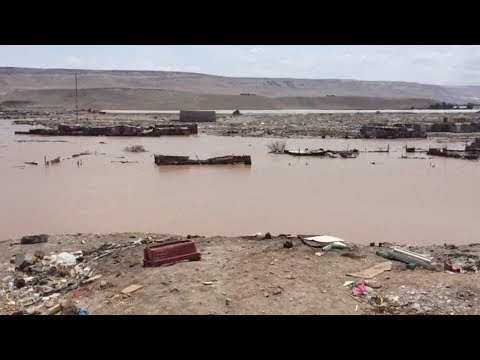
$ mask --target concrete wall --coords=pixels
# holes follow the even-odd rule
[[[180,113],[179,121],[186,122],[215,122],[216,120],[216,112],[214,111],[189,111],[182,110]]]

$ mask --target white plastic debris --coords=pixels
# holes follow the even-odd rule
[[[71,254],[66,252],[63,252],[56,255],[54,261],[57,264],[62,263],[68,266],[71,266],[76,264],[76,258],[75,256]]]

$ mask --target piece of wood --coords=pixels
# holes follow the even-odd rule
[[[121,291],[123,295],[124,294],[129,294],[134,292],[142,288],[144,286],[137,284],[133,284],[135,285],[131,285],[125,288]]]
[[[347,274],[349,276],[367,279],[371,279],[385,271],[390,271],[392,267],[392,262],[388,261],[387,262],[383,262],[364,270],[355,273]]]

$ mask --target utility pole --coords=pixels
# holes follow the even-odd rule
[[[78,94],[77,79],[77,75],[75,72],[75,87],[76,103],[76,118],[78,124]]]

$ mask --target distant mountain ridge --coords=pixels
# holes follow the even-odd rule
[[[78,73],[78,86],[80,90],[97,89],[105,96],[105,106],[111,100],[115,103],[115,98],[107,99],[118,94],[114,89],[126,89],[142,91],[152,90],[151,95],[156,91],[168,91],[171,97],[177,92],[194,94],[214,99],[216,95],[227,96],[240,96],[240,94],[248,93],[267,98],[283,98],[275,101],[279,107],[288,98],[294,98],[298,100],[287,100],[287,103],[324,104],[338,104],[343,96],[348,101],[355,97],[368,98],[396,99],[400,100],[413,99],[415,103],[422,102],[427,103],[444,101],[463,104],[469,102],[480,103],[480,86],[444,86],[405,82],[369,81],[334,79],[257,78],[249,77],[228,77],[195,73],[160,71],[58,69],[44,69],[5,67],[0,67],[0,101],[23,101],[25,96],[30,97],[36,103],[34,91],[40,91],[37,96],[39,100],[47,95],[46,90],[60,90],[48,93],[49,101],[53,101],[52,96],[57,93],[59,103],[63,103],[62,96],[75,86],[74,73]],[[328,97],[339,97],[336,102],[332,100],[309,100],[304,98],[317,98]],[[262,106],[258,100],[252,99],[250,101]],[[106,95],[107,89],[111,89],[111,96]]]

